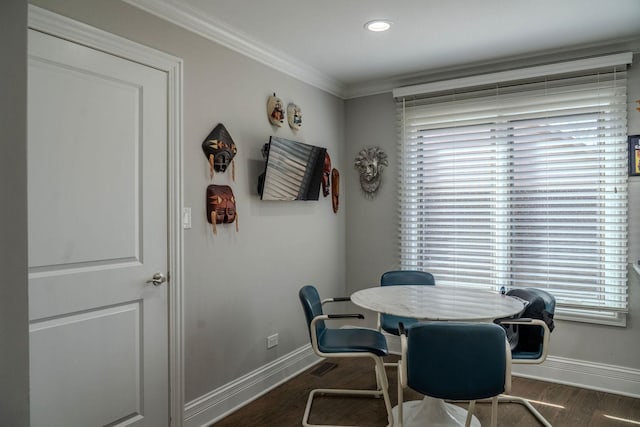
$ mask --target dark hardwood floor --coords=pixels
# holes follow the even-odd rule
[[[373,362],[361,359],[328,359],[313,367],[214,424],[215,427],[288,427],[300,426],[309,391],[315,388],[374,388]],[[545,382],[513,377],[512,394],[541,402],[533,404],[554,427],[632,427],[640,425],[640,400],[622,396]],[[363,398],[320,397],[315,399],[310,418],[311,423],[327,424],[334,423],[371,427],[386,426],[386,417],[383,400],[379,399]],[[499,404],[498,426],[536,427],[541,426],[523,405],[516,404]],[[490,426],[490,404],[477,404],[475,414],[483,426]],[[392,407],[397,403],[396,370],[387,368]],[[405,392],[405,401],[421,399],[421,395],[408,389]],[[466,408],[466,404],[459,405]]]

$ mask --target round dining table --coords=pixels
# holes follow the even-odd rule
[[[526,302],[494,291],[467,288],[446,286],[397,285],[395,286],[379,286],[358,291],[351,295],[351,301],[360,307],[385,314],[435,321],[460,321],[464,322],[479,321],[492,321],[498,318],[508,317],[520,312],[524,309]]]
[[[526,305],[525,301],[492,291],[448,286],[396,285],[394,286],[378,286],[357,291],[351,295],[351,301],[360,307],[381,313],[430,321],[485,322],[491,322],[496,319],[512,316],[523,311]],[[403,402],[403,427],[442,426],[464,426],[467,411],[460,407],[426,395],[421,401]],[[480,421],[474,416],[470,426],[480,427]],[[393,410],[394,420],[398,417],[397,405]]]

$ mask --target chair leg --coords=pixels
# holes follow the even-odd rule
[[[401,381],[401,367],[399,362],[397,365],[397,373],[398,377],[397,384],[397,409],[398,407],[397,414],[398,414],[396,422],[397,427],[403,427],[403,399],[404,401],[403,392],[403,387]]]
[[[542,426],[547,427],[553,427],[535,407],[525,398],[517,396],[513,396],[504,394],[500,394],[502,395],[497,396],[497,403],[511,403],[520,404],[526,407],[529,411],[539,422]],[[480,403],[487,403],[491,402],[493,406],[493,399],[485,399],[477,401]]]
[[[380,368],[379,368],[377,363],[376,363],[374,368],[375,372],[376,384],[377,389],[380,390],[382,389],[382,385],[380,380],[381,376]],[[383,372],[381,373],[384,373],[384,363],[382,369]]]
[[[492,406],[491,423],[491,427],[497,427],[498,404],[498,397],[496,396],[491,399],[492,401]]]
[[[316,395],[343,396],[363,396],[380,397],[383,391],[377,390],[368,390],[346,389],[314,389],[309,394],[303,418],[302,425],[306,427],[313,427],[328,426],[321,424],[310,424],[308,420],[313,402]]]
[[[465,427],[470,427],[471,419],[472,421],[474,410],[475,410],[475,406],[476,400],[471,400],[473,401],[469,401],[469,404],[466,418],[465,423]]]
[[[378,385],[378,390],[382,393],[385,404],[386,411],[387,411],[388,427],[392,427],[394,422],[393,420],[392,409],[389,396],[388,389],[389,387],[388,380],[384,366],[384,362],[381,356],[374,359],[376,368],[375,367]]]
[[[512,396],[503,394],[498,397],[498,402],[511,403],[515,403],[519,404],[524,405],[541,424],[546,427],[553,427],[532,404],[526,399],[522,397],[516,396]]]
[[[359,396],[383,397],[388,420],[387,427],[393,427],[393,418],[388,389],[388,382],[384,368],[382,358],[374,356],[377,387],[377,390],[345,389],[314,389],[309,394],[302,422],[302,426],[307,427],[349,427],[347,426],[331,426],[319,424],[309,424],[309,418],[313,401],[316,395]]]

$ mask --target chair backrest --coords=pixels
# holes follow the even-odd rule
[[[422,271],[410,270],[395,270],[386,272],[381,277],[381,286],[406,285],[435,285],[435,277],[430,273]]]
[[[423,394],[437,398],[457,400],[476,400],[495,396],[505,391],[506,372],[508,360],[504,329],[498,325],[489,323],[470,323],[434,322],[417,324],[408,329],[406,358],[407,368],[407,386]]]
[[[414,270],[393,270],[383,273],[380,280],[381,286],[410,285],[435,285],[435,281],[434,277],[431,273]],[[407,326],[417,322],[417,319],[413,319],[380,313],[378,315],[378,325],[380,329],[394,335],[399,335],[398,326],[399,322],[403,322]]]
[[[530,287],[513,289],[507,292],[508,295],[520,298],[528,302],[528,304],[524,311],[517,317],[543,320],[552,332],[554,328],[554,323],[553,319],[556,305],[555,297],[549,293],[541,289]],[[539,326],[518,325],[514,328],[510,328],[507,332],[514,352],[531,352],[538,353],[541,351],[540,347],[543,341],[543,328]]]
[[[307,328],[311,339],[311,329],[310,329],[312,318],[323,314],[322,303],[316,288],[310,285],[306,285],[301,288],[299,292],[299,298],[303,307],[307,323]],[[316,323],[316,334],[319,338],[326,327],[324,321],[320,321]]]

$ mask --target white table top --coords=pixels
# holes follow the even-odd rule
[[[436,286],[399,285],[395,286],[379,286],[358,291],[351,295],[351,301],[355,304],[366,309],[383,313],[426,320],[453,321],[491,321],[498,318],[507,317],[520,312],[524,309],[525,303],[521,300],[492,291],[444,286]]]

